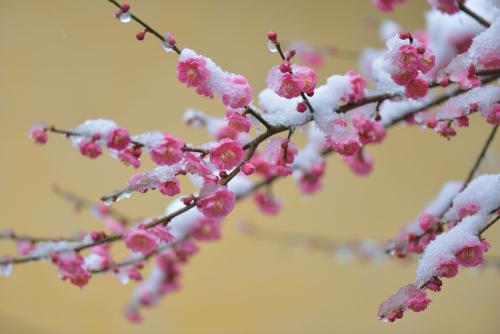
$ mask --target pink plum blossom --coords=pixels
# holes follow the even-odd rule
[[[178,178],[172,178],[174,179],[164,182],[160,183],[156,186],[159,191],[163,194],[169,196],[174,196],[180,193],[180,182]]]
[[[84,261],[82,257],[78,254],[74,252],[69,252],[65,253],[59,254],[53,259],[58,267],[59,274],[63,280],[69,279],[71,283],[81,288],[89,282],[90,278],[90,274],[84,267]]]
[[[236,109],[237,108],[242,108],[246,106],[251,102],[253,89],[252,88],[245,77],[241,75],[231,74],[226,76],[225,81],[224,87],[222,93],[222,100],[224,104],[228,107]]]
[[[206,241],[215,240],[219,239],[221,234],[220,229],[220,220],[216,219],[204,218],[200,218],[196,223],[195,227],[191,233],[194,239]]]
[[[247,133],[250,131],[251,127],[251,122],[244,116],[240,113],[236,111],[228,110],[226,110],[225,115],[226,118],[228,122],[228,127],[238,132],[242,132]]]
[[[205,195],[201,196],[197,202],[197,206],[200,211],[208,218],[212,218],[216,219],[223,218],[229,214],[233,210],[235,203],[236,199],[234,193],[230,191],[225,187],[219,187],[211,192]]]
[[[281,202],[274,196],[270,193],[256,193],[254,196],[254,200],[255,202],[258,206],[261,212],[267,214],[271,215],[275,215],[279,213],[281,209]]]
[[[47,142],[48,138],[46,127],[44,124],[37,123],[37,124],[32,125],[29,131],[29,137],[34,140],[36,144],[44,144]]]
[[[364,176],[370,174],[373,169],[373,163],[374,165],[373,158],[369,155],[363,150],[355,154],[348,156],[344,156],[344,160],[349,166],[354,173]]]
[[[403,3],[407,0],[372,0],[373,3],[375,7],[382,11],[389,12],[387,11],[391,11],[394,9],[394,5]]]
[[[159,165],[172,165],[181,161],[183,157],[183,153],[182,149],[184,145],[183,141],[168,134],[165,134],[163,139],[161,143],[153,148],[150,153],[152,160]]]
[[[228,139],[224,139],[218,142],[218,146],[210,151],[210,160],[218,170],[228,170],[233,168],[237,166],[242,162],[244,155],[244,151],[240,143],[234,140]]]
[[[80,153],[84,156],[86,156],[92,159],[94,159],[102,155],[102,150],[101,146],[97,144],[94,140],[85,140],[80,143],[79,146]]]
[[[179,81],[183,83],[188,87],[202,87],[207,81],[211,74],[209,70],[206,65],[206,61],[204,57],[198,56],[194,56],[178,63],[177,68],[177,76]]]
[[[158,246],[157,242],[154,236],[148,231],[144,229],[137,229],[132,231],[125,236],[125,245],[131,250],[135,252],[139,252],[145,255],[147,255],[154,251]]]
[[[110,133],[107,140],[107,146],[112,149],[121,150],[125,149],[129,144],[131,139],[129,134],[127,130],[123,128],[117,128],[110,132]]]

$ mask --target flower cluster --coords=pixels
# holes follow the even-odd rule
[[[155,166],[131,175],[126,187],[102,198],[104,205],[96,205],[63,193],[76,207],[88,207],[109,231],[93,231],[68,238],[39,238],[18,236],[12,230],[0,234],[0,238],[16,241],[16,249],[20,257],[4,256],[0,258],[0,275],[9,275],[13,265],[48,258],[57,267],[60,277],[79,287],[85,286],[94,274],[113,273],[122,282],[139,281],[124,314],[131,322],[141,321],[140,308],[156,304],[164,296],[179,290],[182,268],[199,249],[198,242],[221,239],[221,223],[234,209],[238,200],[252,196],[257,207],[263,214],[278,215],[283,204],[272,188],[276,180],[292,175],[301,194],[309,195],[322,189],[326,172],[326,155],[337,153],[351,170],[358,175],[367,175],[373,170],[374,160],[368,151],[369,145],[384,142],[389,127],[402,122],[424,126],[449,139],[457,134],[456,127],[467,127],[473,114],[480,114],[493,129],[467,181],[447,183],[441,192],[415,220],[402,229],[388,252],[403,258],[410,253],[421,254],[416,275],[416,283],[405,286],[380,306],[379,317],[391,322],[402,317],[406,309],[418,312],[426,309],[430,301],[425,290],[440,291],[443,279],[454,277],[460,267],[474,267],[483,262],[485,253],[490,247],[481,234],[498,219],[500,204],[500,174],[473,177],[500,124],[500,87],[484,86],[500,77],[500,8],[484,0],[460,1],[430,1],[432,8],[425,30],[405,34],[397,23],[386,22],[382,24],[381,38],[388,48],[384,50],[365,50],[361,55],[362,75],[351,69],[343,75],[330,75],[324,84],[318,86],[315,68],[322,63],[322,53],[302,44],[283,51],[274,31],[267,34],[269,51],[278,53],[282,61],[267,72],[267,87],[259,93],[258,106],[251,105],[253,90],[243,75],[225,72],[210,59],[186,48],[180,50],[172,33],[160,34],[130,12],[130,5],[112,2],[118,9],[114,16],[122,22],[136,21],[144,29],[135,36],[140,41],[148,34],[160,39],[165,51],[178,53],[177,79],[200,95],[212,98],[217,95],[225,106],[218,116],[210,116],[200,111],[189,109],[183,118],[187,125],[205,129],[211,140],[199,145],[192,145],[186,140],[162,131],[154,131],[133,135],[113,121],[104,119],[88,120],[70,130],[64,130],[38,122],[29,129],[29,137],[37,144],[47,143],[49,133],[64,134],[83,156],[93,159],[103,155],[105,148],[112,157],[139,170],[142,154],[149,155]],[[108,206],[135,193],[145,193],[152,190],[173,198],[164,215],[147,219],[126,219]],[[122,241],[130,254],[124,261],[115,261],[112,244]],[[374,5],[387,12],[405,0],[373,0]],[[434,98],[429,92],[433,88],[446,87],[455,83],[457,87]],[[380,247],[360,247],[358,253],[380,255]],[[147,276],[141,271],[151,258],[152,267]],[[296,54],[307,66],[292,64]],[[305,130],[307,141],[300,145],[301,130]],[[196,191],[184,186],[185,179],[191,181]],[[486,15],[486,19],[475,12],[480,7]],[[430,109],[440,104],[436,112]]]
[[[226,106],[234,109],[246,107],[251,102],[253,89],[249,84],[246,78],[242,75],[225,72],[210,59],[199,55],[195,51],[188,49],[183,49],[179,57],[179,62],[177,66],[177,76],[179,81],[189,87],[193,87],[199,95],[213,98],[215,94],[219,95]]]

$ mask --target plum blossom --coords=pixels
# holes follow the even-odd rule
[[[279,213],[281,209],[282,204],[281,203],[277,198],[270,193],[256,193],[254,196],[254,200],[257,205],[262,213],[271,215],[275,215]]]
[[[398,4],[404,3],[406,0],[372,0],[373,3],[375,7],[382,11],[391,11],[393,10],[395,5]]]
[[[67,252],[65,253],[57,254],[53,257],[53,261],[57,266],[60,277],[64,280],[68,279],[71,283],[81,288],[89,282],[90,278],[90,274],[84,267],[84,259],[78,254],[74,252]]]
[[[247,118],[237,111],[234,111],[229,109],[225,111],[225,116],[228,122],[228,127],[238,132],[242,132],[247,133],[250,131],[251,127],[251,122]]]
[[[102,150],[101,146],[96,143],[94,139],[90,139],[90,140],[83,141],[81,142],[79,147],[80,153],[84,156],[86,156],[92,159],[94,159],[102,155]]]
[[[428,0],[429,4],[434,8],[448,14],[453,14],[459,11],[459,3],[463,3],[465,1],[463,0]]]
[[[370,174],[373,169],[373,163],[374,165],[373,158],[363,150],[355,154],[347,156],[344,156],[344,160],[349,166],[354,173],[364,176]]]
[[[221,235],[220,228],[220,220],[217,219],[205,218],[204,217],[197,220],[196,224],[191,234],[195,240],[200,240],[207,241],[219,239]]]
[[[183,159],[183,153],[182,149],[184,145],[183,141],[168,134],[165,134],[162,139],[161,143],[156,146],[150,151],[151,159],[159,165],[172,165],[177,163]]]
[[[169,196],[174,196],[180,193],[180,182],[178,178],[174,178],[171,180],[167,180],[169,181],[162,182],[157,185],[158,190],[163,194]]]
[[[222,89],[222,102],[228,107],[235,109],[242,108],[246,106],[251,102],[253,89],[252,88],[245,77],[241,75],[232,74],[228,74],[225,79],[224,89]]]
[[[223,218],[229,214],[233,209],[236,201],[234,193],[230,191],[225,187],[221,186],[217,186],[212,184],[206,184],[202,189],[200,193],[200,197],[197,202],[197,206],[200,211],[205,217],[210,218],[216,219]]]
[[[131,139],[127,129],[122,128],[117,128],[110,132],[107,139],[107,144],[108,148],[114,149],[117,150],[122,150],[126,148],[129,144]]]
[[[158,246],[156,238],[148,231],[144,229],[137,229],[132,231],[125,236],[125,244],[131,251],[142,253],[143,255],[147,255],[154,251]]]
[[[233,168],[239,165],[242,161],[244,157],[244,151],[240,143],[236,141],[229,139],[223,139],[219,141],[218,146],[210,151],[210,160],[218,170],[228,170]]]
[[[43,123],[37,123],[32,125],[29,131],[29,138],[33,139],[37,144],[44,144],[47,142],[48,138],[46,127]]]

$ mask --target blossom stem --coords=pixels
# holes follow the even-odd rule
[[[491,24],[488,21],[478,14],[465,5],[463,2],[459,1],[458,0],[458,5],[460,10],[468,15],[482,25],[487,28],[489,28]]]
[[[135,21],[145,29],[156,37],[164,43],[169,43],[165,39],[160,33],[145,22],[132,13],[130,11],[131,18]],[[109,2],[114,5],[118,8],[121,9],[122,5],[116,1],[114,0],[106,0]],[[180,55],[181,51],[176,44],[172,45],[171,46],[172,50],[176,52],[176,53]]]
[[[498,124],[493,127],[493,128],[488,137],[485,143],[468,175],[464,183],[463,189],[465,189],[471,181],[476,173],[480,165],[483,160],[488,149],[495,136],[498,129]]]

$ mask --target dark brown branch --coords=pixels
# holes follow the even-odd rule
[[[458,0],[459,9],[474,19],[479,23],[484,26],[484,27],[489,28],[491,24],[485,19],[481,16],[466,6],[463,2],[459,1]]]
[[[139,18],[131,12],[129,12],[131,16],[131,18],[144,28],[146,30],[151,33],[160,40],[164,43],[168,43],[161,34],[145,22]],[[116,6],[117,8],[121,9],[122,5],[116,1],[114,0],[106,0]],[[178,54],[182,53],[181,52],[181,48],[180,50],[177,45],[171,45],[172,49]]]

